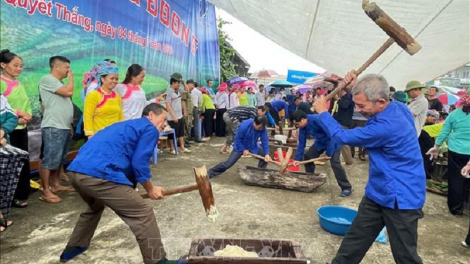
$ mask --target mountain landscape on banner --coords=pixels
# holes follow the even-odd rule
[[[124,80],[127,68],[134,63],[142,65],[146,70],[146,77],[142,86],[148,99],[155,98],[166,90],[170,75],[175,72],[182,73],[185,80],[192,79],[202,84],[210,77],[217,84],[220,74],[218,34],[215,7],[204,0],[194,0],[182,2],[175,0],[166,0],[150,1],[157,4],[149,7],[147,1],[129,0],[108,1],[104,0],[52,0],[47,2],[33,1],[0,1],[0,49],[8,49],[17,54],[23,59],[24,68],[19,80],[26,89],[33,107],[33,121],[29,124],[30,156],[32,161],[38,158],[41,143],[40,124],[40,110],[38,84],[41,78],[49,72],[48,60],[52,56],[59,55],[64,56],[71,60],[71,68],[74,74],[74,94],[71,100],[80,108],[84,108],[80,93],[83,88],[83,75],[91,69],[94,64],[107,58],[116,61],[119,68],[119,81]],[[51,7],[45,7],[49,2]]]
[[[121,81],[124,79],[127,67],[134,63],[142,65],[148,73],[142,87],[150,98],[166,89],[170,75],[174,72],[181,72],[185,79],[194,79],[201,83],[208,78],[219,80],[219,51],[216,18],[214,6],[204,1],[194,0],[183,6],[176,1],[162,1],[168,4],[170,13],[176,12],[180,18],[179,32],[182,32],[183,22],[190,32],[188,46],[168,27],[161,22],[159,13],[156,18],[146,11],[146,1],[140,1],[140,7],[128,0],[119,0],[120,4],[115,6],[114,1],[61,0],[53,2],[52,17],[37,12],[32,15],[27,14],[28,8],[15,7],[2,1],[0,10],[1,28],[1,49],[8,48],[23,58],[24,70],[19,79],[25,86],[33,104],[35,116],[39,113],[38,94],[38,85],[40,78],[49,72],[48,58],[55,55],[63,55],[71,60],[71,67],[74,73],[75,92],[73,98],[74,103],[82,107],[79,90],[83,88],[82,81],[84,73],[90,70],[94,63],[107,58],[117,61]],[[150,39],[161,47],[160,51],[150,47],[150,42],[146,43],[146,47],[129,39],[121,39],[116,35],[113,40],[109,34],[105,36],[95,27],[98,20],[104,24],[110,23],[112,27],[121,27],[127,29],[127,37],[130,31],[146,40]],[[86,27],[62,20],[64,9],[57,6],[65,6],[70,13],[77,6],[78,15],[91,18],[91,24],[94,28],[92,32],[87,32]],[[194,56],[191,52],[191,35],[197,38],[197,49]],[[169,23],[175,22],[169,17]],[[169,47],[164,52],[163,47]],[[62,19],[57,19],[57,14]]]

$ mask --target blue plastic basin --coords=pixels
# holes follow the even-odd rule
[[[319,217],[320,225],[323,229],[331,233],[338,235],[344,236],[349,229],[353,221],[357,214],[356,210],[341,206],[333,205],[326,205],[328,206],[323,206],[317,209],[317,213]]]

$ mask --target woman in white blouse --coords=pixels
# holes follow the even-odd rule
[[[241,87],[237,84],[234,84],[232,87],[229,97],[229,107],[226,109],[231,109],[236,107],[239,106],[238,89]]]
[[[227,83],[223,83],[219,85],[218,91],[215,97],[215,105],[217,109],[216,112],[216,136],[219,137],[225,137],[225,132],[226,128],[225,123],[223,119],[223,115],[226,111],[229,106],[229,96],[227,92]]]
[[[149,103],[146,98],[145,91],[139,86],[143,83],[145,76],[145,69],[141,66],[137,64],[132,64],[128,69],[124,81],[120,84],[115,87],[115,91],[121,95],[122,101],[122,107],[124,115],[125,120],[140,118],[142,116],[142,112],[145,106]]]

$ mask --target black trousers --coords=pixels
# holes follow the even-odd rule
[[[462,168],[467,164],[470,158],[470,155],[466,155],[457,153],[450,150],[448,152],[448,192],[447,201],[448,207],[450,211],[453,215],[462,215],[464,210],[465,193],[466,189],[470,184],[470,179],[462,177],[461,172]]]
[[[21,171],[17,187],[14,195],[14,199],[23,200],[27,200],[29,196],[30,190],[30,164],[29,159],[24,163]],[[28,149],[28,129],[15,129],[10,135],[10,144],[15,147],[29,152]]]
[[[331,158],[330,163],[335,176],[336,181],[342,190],[353,189],[347,177],[346,171],[344,169],[341,164],[340,155],[342,151],[338,150],[333,155]],[[320,156],[324,151],[319,152],[313,144],[304,155],[304,160],[308,160],[320,157]],[[315,173],[315,164],[311,162],[304,165],[306,173]]]
[[[435,140],[424,130],[422,130],[418,139],[422,157],[423,157],[423,163],[426,176],[427,180],[432,178],[433,168],[433,163],[429,155],[426,155],[427,151],[433,147],[435,143]]]
[[[204,113],[204,117],[203,124],[204,129],[205,137],[211,137],[213,133],[214,123],[214,119],[215,109],[206,109]]]
[[[366,121],[362,120],[352,120],[351,130],[357,127],[364,127],[366,123]],[[359,147],[359,156],[365,156],[366,153],[365,148],[361,147]],[[357,146],[352,146],[352,145],[350,146],[352,157],[356,156],[355,155],[355,147]]]
[[[279,113],[279,112],[274,109],[270,109],[269,112],[272,117],[274,120],[276,125],[279,125],[279,123],[281,120]]]
[[[470,245],[470,216],[469,219],[469,227],[467,236],[465,241],[467,245]]]
[[[335,258],[333,259],[332,264],[359,264],[384,226],[386,226],[394,259],[397,264],[422,264],[422,261],[417,252],[417,245],[418,233],[417,235],[418,220],[423,217],[422,209],[414,210],[401,210],[397,208],[393,209],[384,207],[364,196],[358,208],[358,213],[349,230],[343,240]]]
[[[216,112],[216,130],[215,132],[217,137],[225,137],[226,127],[225,123],[223,119],[223,114],[227,111],[226,108],[221,108],[223,109],[217,109]]]

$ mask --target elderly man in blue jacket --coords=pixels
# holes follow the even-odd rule
[[[341,164],[340,155],[341,144],[340,146],[335,139],[330,139],[319,121],[319,115],[314,114],[312,115],[308,115],[301,110],[297,110],[292,115],[295,126],[299,128],[299,142],[297,150],[297,154],[295,158],[294,165],[297,165],[299,161],[317,158],[324,152],[326,151],[326,155],[331,158],[330,163],[335,176],[336,180],[342,191],[341,191],[340,196],[345,197],[349,197],[352,191],[352,187],[348,179],[345,171]],[[310,135],[316,139],[314,143],[304,155],[307,137]],[[305,172],[314,174],[315,170],[315,163],[307,163],[305,166]]]
[[[268,120],[266,116],[259,115],[259,116],[245,120],[239,126],[236,134],[232,152],[227,160],[208,170],[208,177],[212,178],[221,174],[230,168],[243,156],[247,156],[251,153],[266,157],[258,162],[258,168],[267,168],[267,162],[271,160],[269,153],[268,137],[266,127]],[[259,138],[261,140],[262,148],[261,148],[258,143]]]
[[[73,186],[88,206],[87,210],[81,214],[70,239],[60,258],[60,262],[67,262],[87,250],[105,208],[108,207],[115,212],[132,230],[140,247],[144,264],[165,264],[176,263],[176,261],[168,261],[165,257],[165,252],[153,209],[133,188],[138,181],[145,189],[149,198],[154,200],[163,198],[162,193],[164,189],[153,184],[149,163],[158,140],[160,131],[164,129],[167,118],[167,112],[164,107],[153,102],[145,107],[141,118],[126,121],[113,124],[100,131],[87,142],[80,150],[77,156],[68,168],[70,180]]]
[[[421,264],[422,261],[417,252],[418,220],[423,217],[422,208],[425,202],[426,190],[426,184],[422,158],[416,134],[413,116],[407,107],[402,102],[389,102],[389,85],[383,76],[375,74],[364,75],[356,84],[356,75],[354,70],[346,75],[344,80],[352,89],[353,99],[358,110],[366,117],[370,117],[365,126],[346,130],[327,112],[326,101],[323,96],[314,103],[315,110],[319,113],[319,121],[330,137],[338,143],[363,147],[368,151],[370,159],[369,170],[369,180],[366,186],[365,194],[359,206],[357,215],[331,264],[356,264],[361,262],[364,256],[382,229],[386,226],[394,259],[397,264]]]

